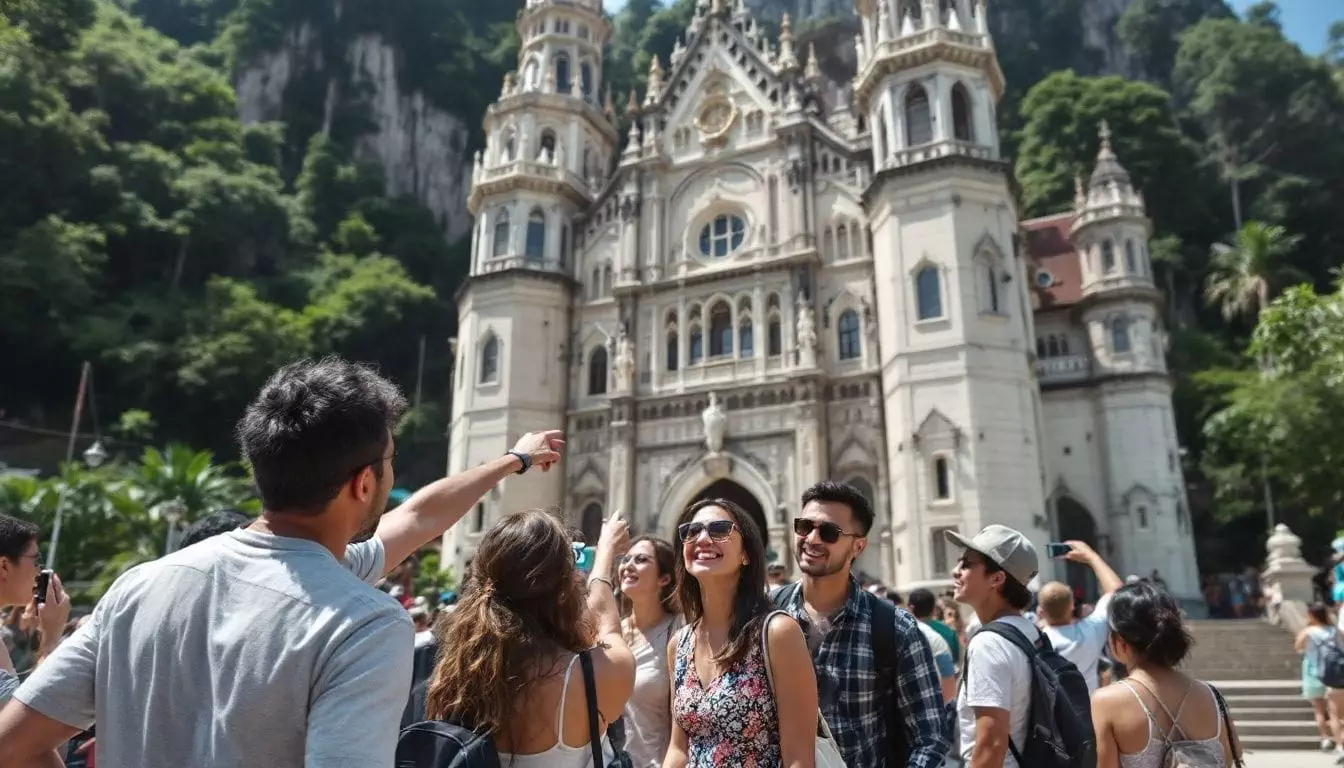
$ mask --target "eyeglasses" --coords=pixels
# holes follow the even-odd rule
[[[620,558],[620,564],[623,565],[631,564],[642,565],[652,562],[653,558],[646,554],[640,553],[638,554],[629,554],[625,555]]]
[[[32,553],[24,553],[19,555],[19,559],[30,558],[36,563],[40,563],[42,558],[41,557],[41,551],[39,550]]]
[[[711,540],[718,542],[726,541],[737,526],[732,520],[714,520],[706,523],[702,522],[694,522],[684,523],[678,526],[678,536],[683,542],[697,539],[702,531],[707,531]]]
[[[837,524],[830,522],[819,522],[806,518],[794,518],[794,533],[801,537],[806,537],[816,530],[820,538],[824,543],[831,544],[835,543],[843,536],[860,536],[858,534],[845,531]]]

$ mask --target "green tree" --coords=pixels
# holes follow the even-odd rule
[[[1210,304],[1218,307],[1228,322],[1239,316],[1256,316],[1267,307],[1277,291],[1290,284],[1309,280],[1307,276],[1285,264],[1286,258],[1298,245],[1301,236],[1289,235],[1282,227],[1251,221],[1237,232],[1231,244],[1218,243],[1213,246],[1209,275],[1206,286],[1206,298]]]
[[[1167,88],[1171,88],[1171,70],[1177,54],[1181,32],[1206,18],[1226,18],[1232,15],[1224,0],[1135,0],[1124,12],[1116,23],[1115,32],[1131,55],[1136,59],[1146,78]]]

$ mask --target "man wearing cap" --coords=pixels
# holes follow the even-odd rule
[[[1023,768],[1012,754],[1014,745],[1026,746],[1031,706],[1031,669],[1028,657],[1010,641],[994,633],[981,631],[968,640],[965,672],[957,701],[957,710],[961,757],[970,768]],[[982,627],[998,621],[1022,634],[1032,645],[1038,642],[1040,634],[1033,622],[1022,615],[1032,600],[1027,585],[1038,572],[1038,558],[1035,548],[1021,532],[999,525],[989,525],[970,540],[951,530],[944,533],[948,541],[964,550],[953,572],[954,598],[972,608]]]

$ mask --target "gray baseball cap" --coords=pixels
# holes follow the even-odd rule
[[[1038,572],[1038,556],[1033,544],[1019,531],[1000,525],[995,524],[985,527],[970,540],[952,530],[944,531],[946,539],[958,547],[975,551],[990,559],[1020,584],[1027,585]]]

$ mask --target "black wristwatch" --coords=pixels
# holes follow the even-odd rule
[[[520,475],[526,473],[530,468],[532,464],[530,456],[516,451],[510,450],[505,453],[518,458],[521,463],[521,468],[515,473]]]

